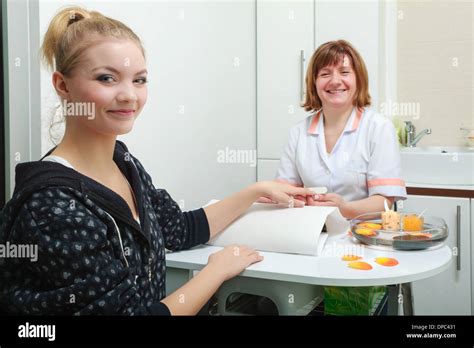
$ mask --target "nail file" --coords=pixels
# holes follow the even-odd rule
[[[388,206],[387,201],[388,200],[384,199],[384,208],[387,213],[389,210],[390,210]]]
[[[310,190],[316,194],[323,194],[327,193],[327,187],[312,187],[308,189]]]

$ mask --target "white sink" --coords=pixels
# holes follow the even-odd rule
[[[474,148],[463,147],[437,146],[429,146],[427,147],[401,148],[402,168],[403,176],[406,182],[410,183],[423,184],[450,185],[470,185],[474,186]]]

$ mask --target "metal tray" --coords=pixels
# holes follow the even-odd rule
[[[396,250],[421,250],[430,248],[442,244],[446,239],[448,235],[448,229],[444,220],[440,218],[431,216],[423,216],[424,220],[423,229],[415,232],[411,231],[405,231],[403,228],[403,216],[416,214],[406,212],[400,213],[401,222],[399,230],[384,230],[380,227],[369,228],[365,226],[360,225],[364,223],[372,223],[382,225],[381,212],[369,213],[358,216],[350,221],[351,230],[353,237],[365,244],[376,246],[386,246],[391,247]],[[372,231],[360,230],[362,228]]]

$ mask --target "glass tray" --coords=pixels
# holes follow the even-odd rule
[[[410,213],[406,212],[400,213],[400,229],[396,230],[386,230],[382,229],[382,224],[381,211],[374,213],[369,213],[358,216],[350,221],[351,230],[353,237],[365,244],[373,246],[381,246],[390,247],[397,250],[421,250],[430,248],[441,245],[446,239],[448,235],[448,229],[444,220],[437,217],[423,215],[424,222],[423,227],[420,231],[408,231],[404,230],[403,221],[403,217],[409,215],[415,215],[415,213]],[[364,225],[364,223],[371,223],[381,225],[377,226]]]

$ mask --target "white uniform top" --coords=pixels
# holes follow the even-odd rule
[[[341,135],[330,154],[326,150],[324,128],[324,119],[322,115],[322,109],[299,123],[291,129],[288,143],[283,152],[276,178],[300,186],[310,187],[323,186],[327,187],[329,193],[336,193],[340,195],[347,201],[359,200],[377,194],[389,197],[393,197],[397,200],[406,199],[406,191],[405,184],[401,177],[401,161],[395,128],[390,120],[381,116],[369,108],[359,109],[354,108]]]

